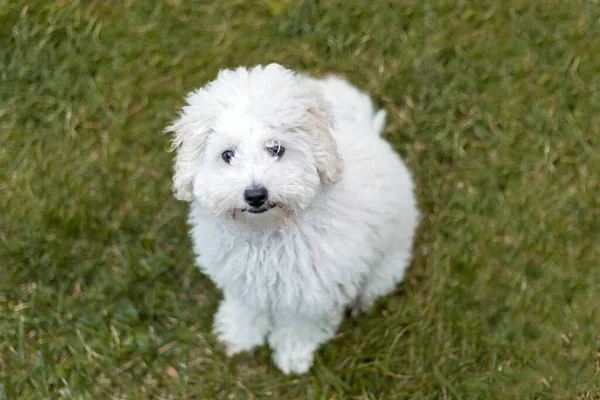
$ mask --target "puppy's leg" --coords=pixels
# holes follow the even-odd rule
[[[270,329],[270,322],[267,314],[253,309],[249,307],[239,300],[234,298],[226,297],[221,303],[215,316],[214,325],[214,331],[220,341],[226,345],[228,357],[241,352],[248,351],[255,347],[264,343],[265,336]]]
[[[373,269],[367,279],[359,295],[352,305],[351,316],[356,316],[362,311],[364,312],[370,309],[378,298],[386,295],[392,292],[398,283],[403,279],[405,271],[408,266],[410,258],[410,249],[401,249],[385,257],[380,264]]]
[[[337,310],[326,315],[314,316],[305,316],[289,314],[281,314],[275,315],[273,329],[268,338],[268,342],[273,351],[273,360],[279,369],[286,374],[294,373],[299,374],[307,373],[313,363],[313,354],[320,345],[334,337],[343,316],[343,310]]]

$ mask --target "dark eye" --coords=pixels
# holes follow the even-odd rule
[[[222,158],[225,163],[230,164],[231,160],[234,156],[234,152],[231,150],[227,150],[223,152],[221,156]]]
[[[281,158],[283,155],[285,151],[285,148],[282,146],[278,144],[275,145],[267,148],[267,150],[269,153],[271,155],[275,157]]]

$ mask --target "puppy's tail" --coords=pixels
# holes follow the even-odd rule
[[[386,117],[386,110],[375,111],[372,101],[367,95],[348,83],[342,79],[335,76],[329,76],[319,81],[321,87],[326,101],[332,106],[334,115],[339,120],[346,120],[356,124],[362,125],[366,131],[371,132],[375,135],[380,135],[384,129]]]
[[[377,135],[381,135],[385,126],[386,119],[387,113],[385,110],[381,109],[381,110],[377,111],[373,117],[372,120],[372,129]]]

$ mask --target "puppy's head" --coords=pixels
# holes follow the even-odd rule
[[[313,83],[276,64],[271,64],[265,67],[258,66],[251,69],[241,68],[221,71],[216,79],[202,88],[189,94],[179,118],[166,130],[174,133],[173,147],[177,152],[175,160],[174,191],[178,199],[189,201],[195,199],[219,217],[230,220],[242,229],[267,229],[285,226],[296,213],[309,205],[322,185],[334,182],[340,178],[342,165],[331,130],[333,124],[319,88]]]

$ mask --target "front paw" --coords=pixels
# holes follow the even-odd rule
[[[263,344],[265,332],[253,326],[238,326],[234,324],[223,324],[217,319],[215,323],[214,333],[217,337],[218,341],[225,346],[225,352],[228,357],[244,352],[250,351],[254,348]]]
[[[254,344],[234,342],[228,341],[219,336],[218,339],[221,344],[225,349],[225,353],[227,357],[232,357],[238,354],[251,351],[254,348],[262,343]]]
[[[286,351],[276,350],[273,355],[273,360],[276,366],[285,374],[305,374],[309,370],[313,363],[313,352],[297,349],[295,350],[284,350]]]
[[[220,306],[214,321],[214,333],[218,339],[226,348],[226,352],[227,356],[232,356],[239,353],[252,350],[256,346],[262,345],[269,328],[268,317],[264,314],[245,308],[238,303],[230,301],[224,301]]]

